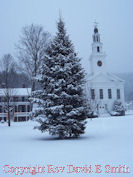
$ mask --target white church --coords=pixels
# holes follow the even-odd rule
[[[94,33],[92,37],[93,38],[92,47],[92,52],[89,59],[90,67],[90,73],[87,77],[87,81],[86,90],[88,96],[88,100],[92,103],[89,104],[92,105],[99,115],[108,113],[108,112],[112,111],[113,107],[114,101],[117,100],[121,101],[122,105],[124,105],[124,81],[115,75],[110,73],[107,71],[106,62],[106,54],[103,52],[102,47],[103,45],[100,40],[100,34],[99,34],[97,25],[95,25],[94,28]]]

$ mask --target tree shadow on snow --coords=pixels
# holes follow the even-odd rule
[[[80,141],[93,139],[95,137],[85,136],[81,136],[77,138],[71,137],[62,139],[58,137],[54,136],[47,136],[43,137],[38,137],[33,140],[42,141],[76,141],[74,140]]]

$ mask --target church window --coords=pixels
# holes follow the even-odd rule
[[[112,99],[112,93],[111,89],[108,89],[108,98],[111,99]]]
[[[97,50],[97,52],[100,52],[100,49],[98,45]]]
[[[103,89],[101,89],[99,90],[100,94],[100,99],[103,99]]]
[[[91,89],[91,99],[95,99],[95,90],[93,89]]]
[[[95,36],[93,36],[93,40],[95,43]]]
[[[120,89],[117,89],[117,99],[120,99]]]

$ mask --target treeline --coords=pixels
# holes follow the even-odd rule
[[[127,102],[129,101],[133,101],[133,72],[131,73],[126,73],[116,74],[125,81],[125,89],[124,87],[125,91],[125,98]]]
[[[9,88],[16,88],[27,87],[31,87],[31,82],[28,76],[24,73],[18,73],[15,71],[11,71],[9,74],[9,79],[8,84]],[[0,72],[0,84],[1,82],[0,87],[1,88],[5,87],[5,81],[4,83],[5,79],[5,72]]]

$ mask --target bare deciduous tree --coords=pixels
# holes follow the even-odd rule
[[[38,25],[33,25],[33,24],[29,26],[25,26],[22,30],[22,35],[20,36],[20,40],[17,46],[18,52],[18,57],[22,64],[21,67],[23,64],[23,67],[28,74],[31,80],[32,87],[32,91],[36,90],[35,89],[35,83],[34,78],[36,75],[37,74],[41,59],[44,58],[45,52],[46,47],[49,41],[50,36],[48,32],[44,32],[43,27]]]
[[[10,80],[12,80],[13,82],[11,75],[12,77],[12,71],[15,70],[16,66],[16,63],[13,58],[10,54],[5,54],[2,58],[0,62],[0,67],[1,65],[0,69],[2,73],[3,71],[3,80],[4,88],[0,91],[2,92],[1,95],[3,95],[3,104],[5,105],[2,105],[4,109],[5,112],[7,112],[8,116],[7,115],[8,119],[8,126],[12,125],[11,124],[11,119],[10,115],[11,111],[13,108],[11,104],[11,100],[13,92],[14,89],[10,87]]]

